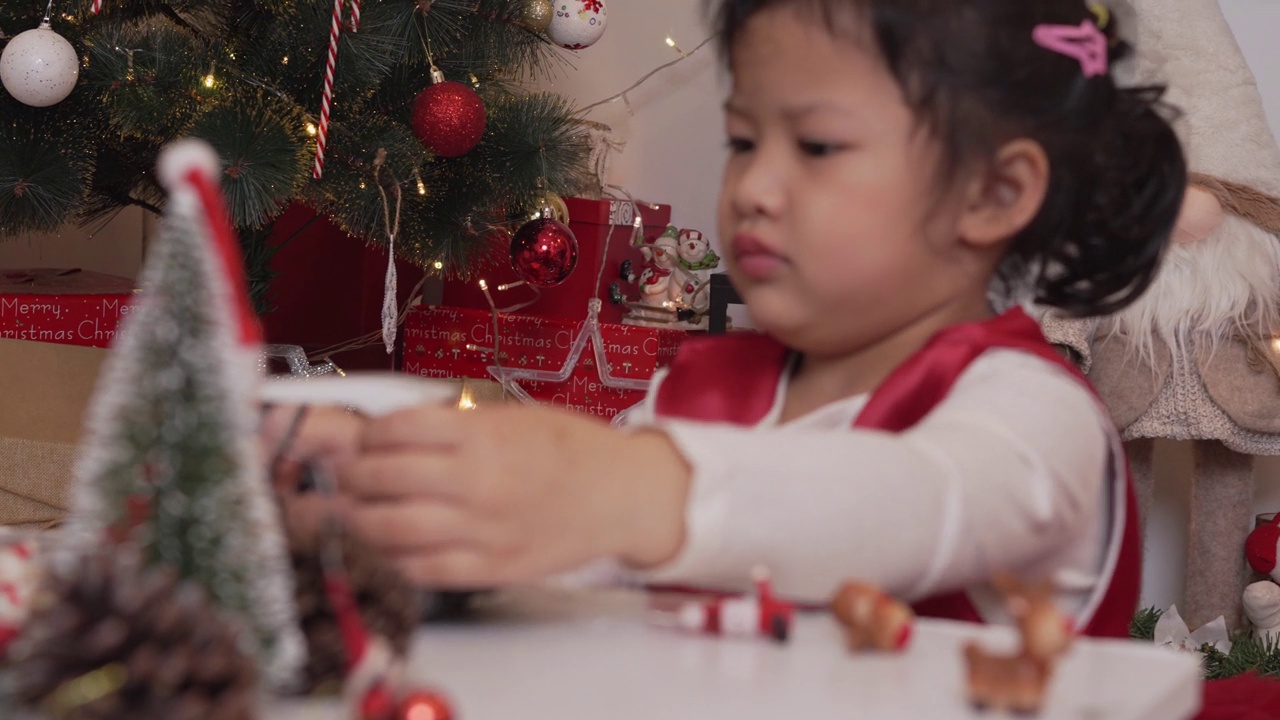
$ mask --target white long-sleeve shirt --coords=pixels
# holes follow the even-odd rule
[[[995,570],[1013,570],[1030,577],[1052,577],[1059,583],[1061,608],[1077,615],[1085,609],[1107,556],[1116,504],[1113,455],[1120,449],[1105,413],[1087,388],[1061,368],[1024,352],[996,349],[977,358],[957,380],[948,396],[914,427],[898,434],[851,427],[869,396],[842,399],[787,423],[778,423],[787,389],[785,373],[769,415],[754,428],[657,418],[653,404],[665,374],[657,375],[645,402],[633,410],[626,425],[659,427],[669,435],[692,467],[684,546],[670,564],[644,574],[643,581],[732,589],[743,588],[754,565],[769,566],[778,593],[800,600],[823,604],[846,579],[868,580],[909,601],[966,588],[982,616],[994,620],[1003,614],[986,583]]]

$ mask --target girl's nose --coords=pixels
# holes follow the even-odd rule
[[[784,197],[782,165],[763,147],[759,147],[752,153],[737,160],[741,165],[732,192],[734,208],[740,215],[747,216],[760,215],[775,216],[782,210]]]

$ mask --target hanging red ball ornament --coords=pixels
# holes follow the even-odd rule
[[[544,216],[525,224],[515,233],[510,248],[510,256],[513,269],[522,280],[531,285],[547,288],[558,285],[566,280],[576,267],[578,258],[578,243],[575,235],[569,227],[551,217],[549,211],[544,211]]]
[[[437,156],[452,158],[467,154],[478,144],[484,135],[487,119],[486,110],[483,101],[473,88],[462,83],[444,80],[444,75],[437,67],[431,70],[433,84],[424,89],[414,101],[411,120],[414,135]]]
[[[437,693],[426,691],[412,692],[401,701],[396,720],[453,720],[453,713],[451,705],[446,698]]]

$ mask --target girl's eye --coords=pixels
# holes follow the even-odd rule
[[[800,141],[799,146],[803,154],[813,157],[826,157],[841,151],[844,147],[839,145],[828,143],[809,141]]]
[[[743,138],[732,137],[728,140],[727,145],[731,152],[736,154],[749,152],[754,149],[755,145],[753,141]]]

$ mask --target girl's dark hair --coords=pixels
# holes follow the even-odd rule
[[[1006,285],[1034,288],[1036,302],[1081,316],[1113,313],[1136,299],[1150,285],[1179,212],[1188,176],[1181,145],[1170,123],[1175,112],[1162,101],[1164,87],[1119,88],[1111,74],[1086,78],[1078,61],[1032,42],[1033,28],[1042,23],[1076,25],[1088,19],[1107,32],[1112,63],[1127,55],[1130,47],[1118,38],[1114,17],[1096,17],[1083,0],[712,0],[723,55],[731,65],[735,41],[750,17],[767,8],[786,6],[807,14],[837,36],[873,42],[918,117],[943,144],[945,173],[952,174],[966,162],[984,159],[1006,141],[1023,136],[1039,142],[1051,164],[1048,192],[1037,217],[1012,240],[999,272]]]

